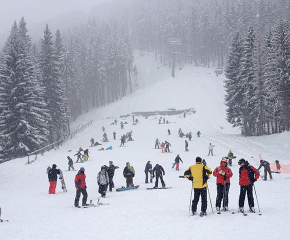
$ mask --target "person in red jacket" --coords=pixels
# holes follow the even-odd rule
[[[82,206],[86,206],[90,205],[86,203],[88,195],[86,189],[87,188],[85,180],[86,176],[84,173],[85,170],[84,167],[81,167],[75,178],[76,194],[74,206],[75,204],[75,207],[79,207],[79,201],[81,193],[82,193],[83,197],[82,202]]]
[[[220,214],[221,202],[223,199],[223,209],[224,211],[228,211],[228,196],[230,185],[230,179],[233,175],[232,171],[231,170],[228,166],[228,164],[227,159],[223,158],[220,163],[220,166],[214,169],[213,176],[217,177],[217,190],[216,207],[216,211]]]
[[[239,206],[239,212],[245,213],[244,212],[244,206],[245,196],[247,192],[249,208],[250,212],[255,212],[254,206],[253,189],[253,185],[255,181],[259,178],[260,174],[258,170],[252,166],[250,166],[248,162],[243,159],[240,159],[238,163],[240,165],[239,172],[239,183],[240,187]]]

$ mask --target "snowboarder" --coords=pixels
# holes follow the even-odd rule
[[[100,171],[97,176],[97,182],[99,186],[99,190],[98,191],[101,195],[103,197],[107,196],[106,195],[107,188],[109,183],[109,177],[107,172],[107,168],[106,166],[102,166]]]
[[[116,132],[114,130],[113,135],[114,140],[116,140]]]
[[[124,133],[121,137],[121,142],[120,146],[124,145],[122,146],[124,146],[125,140],[126,138]]]
[[[145,183],[148,183],[148,173],[151,174],[152,169],[152,165],[150,161],[149,160],[146,164],[144,172],[145,172]]]
[[[263,166],[264,168],[264,179],[262,180],[266,181],[267,179],[267,173],[269,174],[270,178],[271,181],[273,179],[272,176],[269,162],[268,162],[264,160],[260,160],[260,165],[258,169],[256,170],[260,170]]]
[[[192,137],[192,133],[190,131],[188,135],[189,141],[191,141]]]
[[[68,162],[68,170],[69,172],[71,167],[74,172],[73,161],[69,156],[67,156]]]
[[[194,194],[194,198],[192,202],[192,211],[193,215],[196,215],[197,205],[198,204],[200,195],[201,195],[201,212],[200,216],[204,216],[206,215],[207,205],[207,181],[211,174],[212,173],[210,168],[201,164],[202,160],[199,156],[196,159],[196,164],[190,167],[184,172],[184,176],[190,180],[193,181]]]
[[[90,143],[91,141],[91,146],[94,146],[94,138],[91,138]]]
[[[228,164],[227,159],[223,158],[220,163],[220,166],[214,169],[213,176],[217,177],[217,182],[216,180],[217,185],[217,189],[216,206],[216,210],[219,214],[221,206],[221,202],[223,199],[223,209],[224,211],[228,211],[228,196],[230,185],[230,179],[232,176],[233,175],[231,169],[226,165]]]
[[[158,150],[160,147],[160,143],[158,139],[159,138],[156,138],[155,145],[155,150],[157,146]]]
[[[169,128],[168,131],[168,135],[171,135],[171,132]]]
[[[227,157],[229,161],[229,166],[232,166],[232,160],[234,157],[234,155],[230,149],[229,152],[227,156]]]
[[[165,152],[170,152],[169,146],[171,146],[171,144],[169,142],[165,141]]]
[[[180,157],[178,153],[177,156],[175,159],[176,170],[179,171],[179,165],[180,161],[183,163],[182,159]]]
[[[53,164],[51,169],[50,167],[47,172],[48,174],[48,179],[50,184],[49,189],[49,194],[55,194],[55,190],[57,183],[57,175],[60,175],[60,170],[55,168],[58,166],[55,164]]]
[[[188,142],[189,141],[185,140],[185,151],[188,151]]]
[[[156,176],[155,187],[153,188],[158,188],[158,183],[159,177],[163,188],[166,186],[164,181],[163,178],[164,174],[165,176],[165,172],[162,166],[158,164],[157,163],[153,169],[153,177]]]
[[[83,164],[82,155],[80,151],[79,151],[73,156],[77,156],[77,161],[76,162],[78,163],[80,159],[80,163],[81,161]]]
[[[115,169],[118,169],[119,167],[114,165],[113,162],[114,161],[109,161],[109,168],[108,166],[107,171],[109,178],[109,191],[111,192],[114,187],[113,176],[114,178]]]
[[[208,157],[210,154],[210,152],[213,157],[213,147],[216,145],[212,145],[210,142],[209,149]]]
[[[82,202],[82,206],[86,206],[90,205],[86,203],[88,195],[86,189],[87,188],[85,180],[86,176],[84,172],[85,172],[85,168],[83,167],[82,166],[76,175],[75,180],[76,193],[75,202],[75,204],[74,202],[75,207],[79,207],[79,201],[81,193],[82,193],[83,197]]]
[[[88,161],[89,154],[88,156],[89,150],[87,149],[85,151],[84,149],[84,154],[83,158],[84,156],[84,161]]]
[[[198,138],[199,136],[200,138],[201,133],[199,130],[197,133]]]
[[[253,189],[253,185],[255,181],[259,178],[260,174],[258,170],[252,166],[251,167],[247,160],[246,162],[243,158],[238,161],[239,166],[240,164],[239,173],[239,183],[240,187],[239,206],[239,212],[245,213],[244,212],[244,204],[246,192],[248,197],[248,202],[250,210],[250,212],[255,212],[254,206]]]
[[[133,167],[129,165],[131,164],[128,162],[127,161],[126,166],[123,171],[123,175],[126,179],[126,184],[127,188],[133,186],[133,178],[135,175],[135,171]]]

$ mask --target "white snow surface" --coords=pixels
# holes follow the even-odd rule
[[[144,58],[137,58],[141,89],[119,101],[105,107],[99,108],[79,117],[72,125],[73,130],[93,119],[93,124],[74,138],[65,142],[59,149],[47,152],[31,164],[25,165],[27,158],[16,159],[0,165],[0,206],[2,210],[2,219],[10,221],[0,223],[0,239],[116,239],[213,239],[217,240],[236,239],[289,239],[290,230],[287,226],[290,220],[289,189],[289,174],[273,174],[273,181],[263,181],[261,177],[255,184],[260,210],[263,215],[258,215],[259,209],[255,195],[255,214],[249,213],[246,198],[245,207],[248,216],[237,213],[239,192],[237,159],[243,158],[249,161],[252,166],[259,167],[259,153],[266,161],[273,162],[277,159],[283,164],[289,164],[290,153],[289,132],[259,137],[242,137],[238,128],[233,128],[226,120],[224,100],[224,75],[214,75],[214,70],[201,67],[187,67],[176,71],[176,78],[171,78],[168,66],[163,67],[156,64],[152,54]],[[212,212],[211,203],[215,213],[216,179],[212,175],[208,182],[210,195],[208,199],[207,216],[202,218],[198,216],[190,216],[189,207],[192,182],[179,177],[190,166],[194,164],[197,156],[205,159],[209,167],[214,170],[230,149],[238,157],[233,160],[231,185],[229,196],[229,211],[218,215]],[[111,204],[92,208],[74,208],[75,189],[74,180],[77,171],[67,171],[67,155],[76,160],[75,154],[79,147],[88,148],[92,137],[100,143],[102,136],[102,126],[104,126],[109,139],[109,143],[103,143],[102,147],[113,146],[113,151],[98,151],[101,146],[89,148],[89,161],[84,163],[75,163],[74,167],[78,170],[81,166],[85,167],[88,199],[96,203],[100,196],[96,179],[101,166],[111,161],[120,168],[116,170],[114,179],[115,187],[125,186],[125,180],[122,173],[127,161],[135,168],[134,185],[140,185],[139,189],[121,192],[107,192],[106,198],[100,198],[101,202]],[[129,114],[135,111],[146,111],[165,110],[169,108],[183,109],[192,108],[197,112],[183,118],[183,114],[171,116],[163,116],[171,124],[158,124],[159,115],[146,118],[137,115],[140,124],[132,125],[132,116],[120,119],[120,115]],[[166,185],[173,188],[165,190],[146,190],[155,184],[145,184],[144,168],[149,159],[154,166],[157,162],[164,167],[166,174],[164,178]],[[46,167],[55,163],[63,171],[68,193],[63,193],[59,179],[55,195],[48,195],[49,184],[46,172]],[[161,141],[170,141],[172,153],[166,153],[153,149],[156,137]],[[189,145],[189,152],[184,151],[184,138],[179,138],[177,132],[180,127],[184,133],[193,132],[193,138]],[[120,135],[132,130],[134,141],[126,143],[124,147],[120,147]],[[177,153],[184,161],[180,165],[180,171],[171,168]],[[119,125],[110,125],[115,120],[128,122],[122,131]],[[209,142],[214,145],[214,156],[207,156]],[[113,140],[113,131],[117,132],[117,140]],[[198,130],[202,133],[200,139],[195,135]],[[173,135],[166,134],[168,127]],[[200,201],[197,212],[200,213]]]

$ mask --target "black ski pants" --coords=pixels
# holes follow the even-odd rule
[[[239,207],[244,207],[245,196],[247,192],[247,194],[249,207],[254,207],[253,189],[253,187],[251,184],[247,186],[240,186],[240,190],[239,203]]]
[[[201,196],[201,210],[202,212],[206,212],[207,208],[207,188],[205,187],[203,188],[195,188],[194,191],[194,198],[192,202],[192,212],[195,213],[197,209],[197,203],[198,205],[200,194]]]
[[[159,148],[158,149],[160,148],[159,143],[155,143],[155,148]]]
[[[228,207],[228,196],[230,185],[229,183],[226,183],[225,187],[224,185],[220,183],[218,184],[217,185],[217,194],[216,203],[216,207],[221,207],[221,202],[223,199],[223,207]]]
[[[163,179],[163,175],[161,173],[160,175],[156,175],[155,187],[158,187],[158,183],[159,177],[161,182],[162,183],[162,187],[165,187],[165,183]]]
[[[114,188],[113,176],[109,176],[109,191],[112,191],[112,188]]]
[[[108,184],[101,184],[99,185],[99,189],[98,192],[102,195],[100,196],[104,197],[106,196],[106,192],[107,190]]]
[[[149,171],[145,171],[145,183],[148,183],[148,177]]]
[[[79,205],[79,201],[81,193],[82,193],[83,197],[82,202],[82,204],[86,204],[88,195],[86,189],[87,188],[80,188],[76,190],[75,205],[75,207],[78,207]]]

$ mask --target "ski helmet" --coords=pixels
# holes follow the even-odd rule
[[[227,164],[228,164],[228,162],[226,158],[222,158],[221,163],[224,162]]]
[[[53,163],[52,168],[56,168],[57,166],[58,165],[54,164]]]
[[[82,167],[81,166],[80,171],[85,171],[85,169],[86,168]]]
[[[240,166],[242,163],[246,163],[245,158],[244,160],[243,158],[239,160],[238,163]]]
[[[101,168],[102,171],[103,169],[106,170],[107,168],[106,164],[105,166],[104,164]]]

